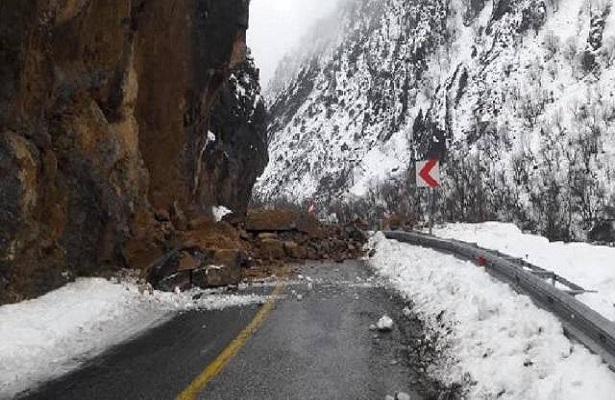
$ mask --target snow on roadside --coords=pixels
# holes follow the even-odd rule
[[[545,238],[538,236],[524,233],[513,224],[494,222],[489,222],[478,224],[450,224],[434,228],[434,234],[439,237],[455,239],[476,244],[487,249],[497,250],[508,255],[521,258],[533,264],[556,273],[588,290],[594,290],[598,293],[588,293],[576,297],[581,301],[610,320],[615,321],[615,257],[615,248],[593,245],[586,243],[576,243],[550,242]]]
[[[132,283],[115,283],[96,278],[78,280],[37,299],[0,307],[0,399],[10,398],[40,382],[54,378],[73,370],[87,360],[99,355],[105,350],[170,319],[176,312],[199,309],[219,309],[231,306],[240,306],[263,302],[266,298],[255,295],[225,295],[213,292],[162,293],[158,291],[141,293],[137,285]]]
[[[442,360],[431,368],[430,374],[447,384],[462,383],[468,391],[468,399],[546,400],[612,399],[615,392],[615,376],[601,360],[582,346],[567,339],[559,322],[554,316],[536,307],[527,296],[517,294],[508,286],[495,280],[483,270],[471,263],[436,251],[388,240],[379,232],[369,242],[378,251],[369,263],[398,290],[413,302],[414,308],[442,349]]]

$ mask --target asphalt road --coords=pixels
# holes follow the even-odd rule
[[[423,343],[421,325],[417,319],[409,319],[402,314],[405,303],[377,282],[361,262],[343,264],[309,264],[302,266],[300,272],[306,278],[290,282],[286,287],[284,296],[277,301],[259,329],[199,394],[199,399],[384,399],[386,395],[402,391],[411,395],[413,400],[436,397],[447,392],[424,376],[425,362],[430,360],[429,349],[417,348],[417,343]],[[188,312],[132,341],[113,349],[77,371],[23,395],[24,399],[174,399],[211,363],[257,314],[257,306],[212,311]],[[381,333],[368,329],[386,313],[397,321],[391,333]],[[270,291],[271,287],[264,286],[253,290]]]

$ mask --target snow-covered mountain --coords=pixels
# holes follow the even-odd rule
[[[615,11],[611,0],[349,0],[332,19],[340,27],[312,51],[297,53],[280,69],[271,105],[272,121],[269,130],[270,163],[257,185],[256,197],[262,201],[319,199],[323,205],[338,202],[360,204],[372,214],[392,210],[412,218],[421,218],[425,207],[425,194],[414,190],[414,161],[433,155],[442,159],[443,186],[438,194],[438,208],[441,219],[475,221],[490,219],[510,220],[558,239],[584,238],[592,226],[615,217]]]

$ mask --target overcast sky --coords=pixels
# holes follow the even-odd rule
[[[261,70],[261,84],[264,89],[272,76],[278,63],[283,56],[299,44],[299,40],[317,20],[332,12],[338,0],[251,0],[250,11],[250,26],[248,32],[248,45],[252,50],[257,65]]]

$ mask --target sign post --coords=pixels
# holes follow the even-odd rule
[[[416,180],[418,188],[426,188],[430,189],[429,220],[429,235],[433,234],[433,219],[435,204],[435,194],[436,188],[441,184],[440,175],[439,160],[435,159],[430,159],[428,160],[416,162]]]

